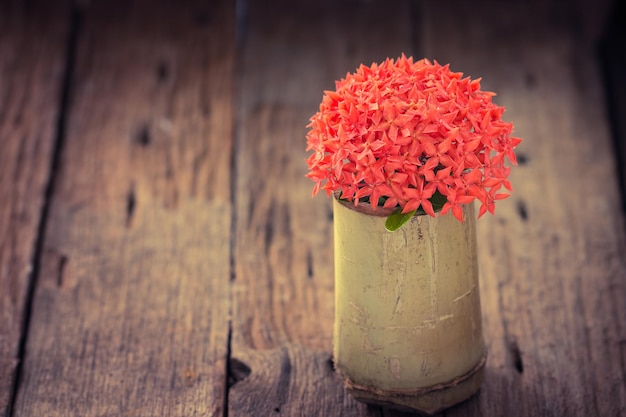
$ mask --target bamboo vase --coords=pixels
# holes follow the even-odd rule
[[[333,353],[336,370],[351,394],[359,401],[428,414],[433,414],[464,400],[476,393],[482,383],[486,352],[482,334],[477,262],[475,220],[473,204],[464,206],[464,224],[450,214],[434,218],[425,215],[414,217],[397,232],[385,231],[385,217],[364,212],[361,204],[356,208],[351,204],[341,202],[334,198],[335,318],[333,341]]]

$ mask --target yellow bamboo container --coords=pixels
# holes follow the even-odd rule
[[[433,414],[468,398],[476,392],[482,383],[486,352],[482,334],[476,247],[475,217],[473,204],[464,206],[464,224],[449,214],[433,218],[426,215],[414,217],[397,232],[388,232],[385,228],[386,213],[380,210],[372,214],[370,206],[359,204],[358,209],[352,204],[334,200],[335,302],[335,318],[333,342],[333,353],[336,370],[351,394],[358,400],[426,414]]]

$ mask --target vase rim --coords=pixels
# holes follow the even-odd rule
[[[361,214],[377,217],[387,217],[393,213],[394,213],[395,209],[386,208],[379,206],[375,209],[367,202],[359,202],[356,206],[353,202],[342,200],[338,198],[339,192],[334,192],[333,197],[338,203],[347,208]],[[468,206],[473,206],[473,202],[469,204],[463,204],[463,209],[465,212],[468,208]],[[424,213],[420,213],[415,215],[414,217],[419,217],[424,216],[431,217]],[[440,215],[439,211],[437,211],[437,217],[441,216]]]
[[[333,196],[336,201],[347,208],[353,210],[362,214],[374,216],[379,217],[386,217],[392,214],[396,210],[385,208],[379,205],[375,210],[370,203],[366,202],[359,202],[357,206],[352,202],[342,200],[338,198],[338,192],[334,192]]]

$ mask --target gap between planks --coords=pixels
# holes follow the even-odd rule
[[[52,150],[50,169],[44,195],[44,199],[39,224],[37,228],[37,237],[32,261],[33,269],[32,276],[27,288],[21,336],[19,343],[18,362],[15,373],[15,378],[8,408],[8,415],[12,416],[16,400],[22,381],[22,373],[26,347],[29,331],[35,289],[39,280],[40,269],[45,238],[45,233],[52,197],[54,193],[55,181],[60,164],[60,160],[65,138],[74,70],[77,43],[82,23],[82,10],[77,3],[73,3],[68,13],[70,14],[68,36],[66,41],[65,58],[63,74],[58,102],[58,113]],[[67,258],[62,255],[59,266],[59,275],[58,280],[62,282],[62,274]]]

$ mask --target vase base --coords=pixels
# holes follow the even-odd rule
[[[344,375],[340,375],[349,393],[357,400],[369,404],[392,408],[403,411],[416,412],[426,415],[433,415],[443,410],[468,399],[478,391],[484,379],[484,369],[487,355],[486,350],[480,361],[468,372],[449,382],[421,388],[414,390],[382,390],[374,387],[362,386],[354,383]]]

